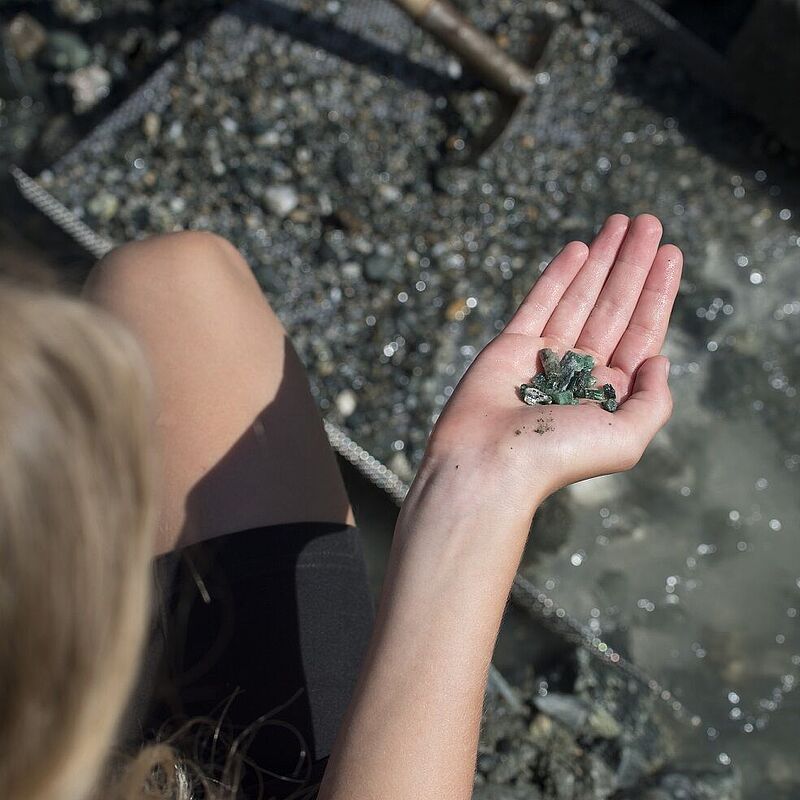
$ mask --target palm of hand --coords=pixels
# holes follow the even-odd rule
[[[631,222],[621,214],[609,218],[589,249],[581,243],[568,244],[546,269],[503,332],[484,349],[463,378],[436,425],[429,448],[431,456],[460,454],[467,458],[479,457],[481,470],[499,470],[507,486],[539,498],[573,481],[633,467],[651,438],[670,416],[671,400],[667,382],[667,360],[659,356],[680,279],[682,258],[679,250],[670,244],[659,248],[661,226],[653,216],[641,216]],[[593,370],[599,384],[612,383],[623,405],[612,414],[585,400],[578,406],[526,406],[521,402],[517,387],[541,369],[537,353],[547,346],[562,355],[568,348],[593,355],[599,365]]]

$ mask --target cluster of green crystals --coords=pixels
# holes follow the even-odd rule
[[[610,383],[598,388],[596,379],[591,372],[596,363],[593,357],[569,351],[559,360],[553,350],[546,348],[539,352],[544,371],[535,375],[530,384],[520,384],[520,397],[527,405],[573,405],[578,404],[579,398],[599,402],[604,409],[610,412],[616,411],[618,405],[614,388]]]

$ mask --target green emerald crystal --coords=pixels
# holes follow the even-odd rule
[[[550,397],[553,403],[559,405],[573,405],[577,404],[577,400],[571,391],[559,391],[551,393]]]
[[[539,355],[544,369],[544,373],[547,378],[561,378],[561,367],[558,358],[552,349],[548,348],[540,350]]]
[[[584,397],[587,399],[601,402],[607,399],[602,389],[590,388],[584,389]]]
[[[611,383],[599,388],[597,379],[590,373],[597,362],[592,356],[575,352],[571,350],[565,353],[560,360],[551,348],[543,348],[538,355],[544,370],[534,375],[530,383],[522,383],[519,388],[520,397],[527,405],[543,405],[547,404],[568,405],[577,405],[579,399],[587,399],[601,403],[606,410],[613,411],[617,408],[616,394]]]
[[[579,355],[570,350],[562,358],[560,363],[561,373],[557,388],[558,391],[563,391],[568,389],[571,382],[577,373],[581,371],[583,362]]]
[[[533,377],[532,384],[533,386],[541,391],[546,392],[547,390],[552,388],[545,374],[543,373],[539,373]]]

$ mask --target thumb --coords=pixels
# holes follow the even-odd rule
[[[659,355],[649,358],[642,363],[636,373],[632,392],[626,401],[622,403],[617,413],[623,422],[632,429],[632,434],[644,449],[655,434],[670,418],[672,411],[672,399],[668,384],[669,360],[664,356]]]

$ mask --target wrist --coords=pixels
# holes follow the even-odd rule
[[[439,511],[455,515],[460,511],[503,527],[523,525],[528,527],[537,509],[552,491],[542,479],[536,464],[521,465],[517,459],[508,459],[503,452],[481,452],[471,448],[450,447],[443,453],[441,448],[428,448],[403,506],[417,504],[424,499],[429,506],[434,506],[434,496],[439,503]]]
[[[448,553],[458,552],[460,558],[467,559],[475,556],[488,564],[495,556],[500,564],[513,561],[514,572],[526,540],[534,513],[546,494],[532,486],[520,491],[514,474],[501,473],[474,454],[451,452],[444,457],[426,455],[403,505],[395,534],[396,541],[405,551],[417,540],[423,540],[425,549],[440,547]]]

